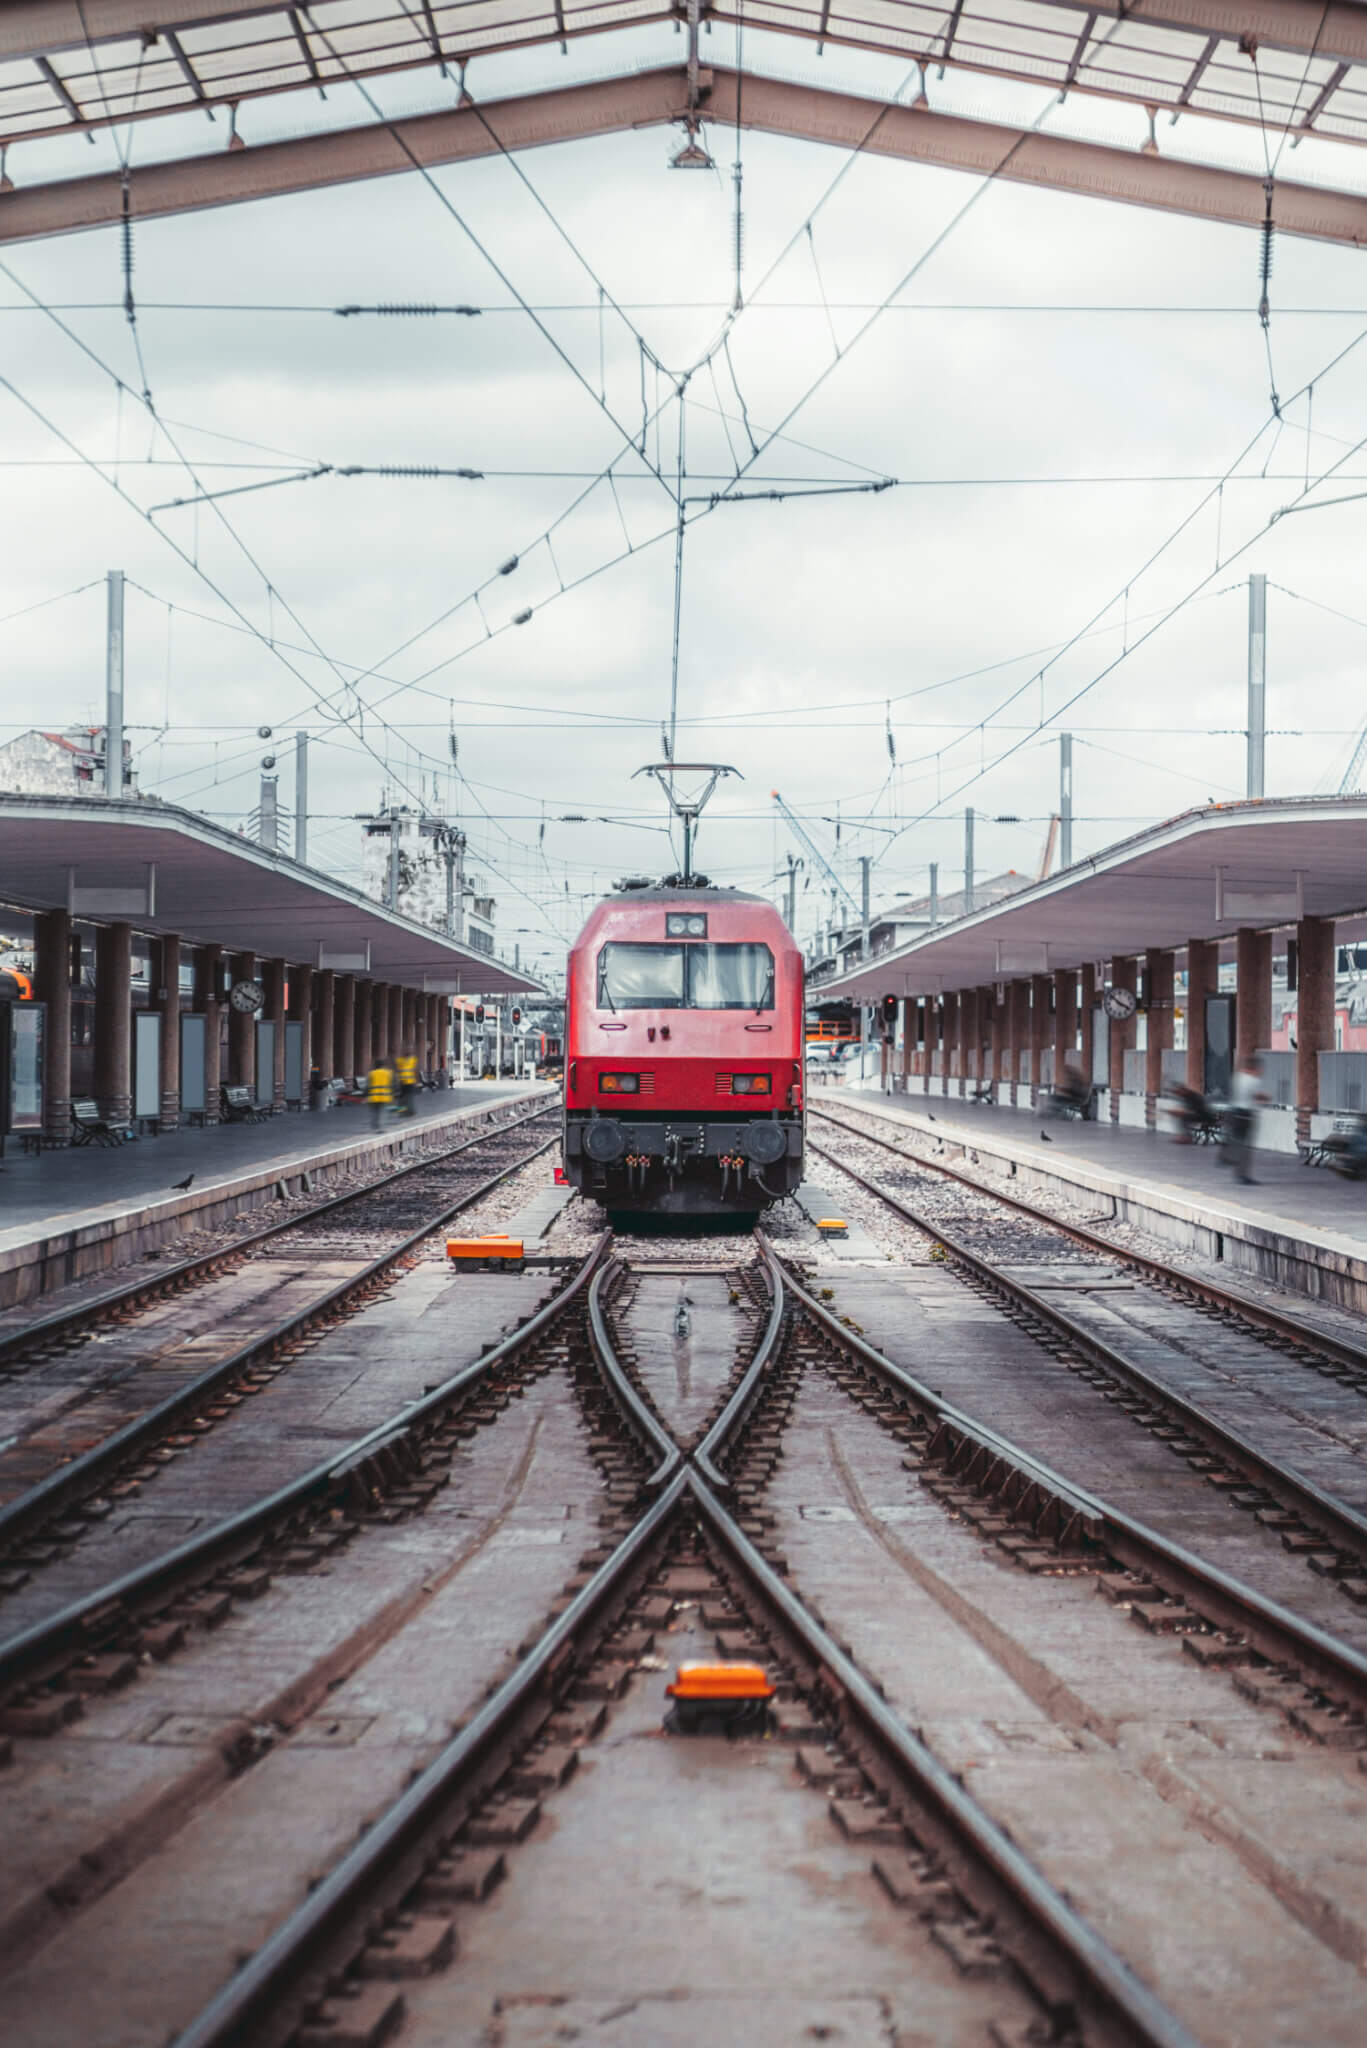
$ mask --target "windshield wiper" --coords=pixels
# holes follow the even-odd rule
[[[617,1014],[617,1007],[611,997],[606,972],[600,972],[598,992],[599,1008],[605,1001],[607,1006],[613,1014]]]

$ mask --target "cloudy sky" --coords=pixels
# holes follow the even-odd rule
[[[633,772],[658,756],[669,707],[675,588],[673,478],[678,459],[681,375],[687,495],[678,673],[678,756],[735,765],[709,813],[699,853],[714,878],[767,889],[793,843],[770,798],[781,789],[853,887],[858,854],[874,855],[874,899],[960,883],[963,805],[978,808],[978,870],[1035,869],[1057,793],[1059,729],[1074,733],[1078,854],[1188,806],[1242,793],[1247,575],[1269,577],[1268,790],[1336,789],[1367,711],[1366,501],[1266,522],[1335,463],[1320,499],[1367,489],[1367,346],[1367,292],[1358,251],[1277,241],[1269,347],[1284,422],[1273,419],[1254,234],[751,134],[743,138],[745,306],[723,354],[698,367],[732,303],[734,130],[706,129],[715,172],[672,172],[680,134],[660,129],[448,169],[409,176],[138,226],[134,276],[142,366],[123,314],[119,237],[106,230],[0,251],[0,457],[8,516],[0,573],[0,723],[4,733],[102,716],[104,571],[128,573],[128,705],[142,786],[236,826],[254,808],[265,723],[290,803],[293,732],[312,733],[310,856],[340,876],[359,878],[359,811],[419,794],[460,814],[499,906],[500,944],[546,963],[612,877],[672,866],[655,790]],[[468,76],[479,98],[680,57],[667,34],[489,61]],[[749,36],[750,64],[884,95],[907,71]],[[243,106],[245,140],[362,117],[346,95]],[[1033,121],[1043,96],[931,76],[931,104]],[[11,153],[17,182],[113,162],[108,138]],[[1262,173],[1260,136],[1186,122],[1179,146]],[[134,131],[131,160],[223,144],[223,123]],[[473,467],[483,479],[286,478],[319,465]],[[373,88],[391,113],[450,103],[449,84],[412,76]],[[337,317],[338,306],[412,302],[479,306],[479,317]],[[1102,140],[1142,140],[1142,116],[1093,104],[1068,116]],[[1367,173],[1310,144],[1283,173],[1361,181]],[[824,494],[706,505],[759,445],[743,487]],[[268,484],[210,507],[149,510],[196,493]],[[805,937],[828,899],[812,878],[797,920]],[[164,428],[135,399],[145,377]],[[890,478],[878,494],[833,488]]]

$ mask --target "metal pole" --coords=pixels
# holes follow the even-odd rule
[[[1060,868],[1066,870],[1072,863],[1073,790],[1072,781],[1072,735],[1064,732],[1060,737],[1060,849],[1059,854]]]
[[[974,842],[975,812],[971,806],[965,809],[964,840],[964,913],[972,912],[975,908],[974,891],[975,876],[974,867],[975,853]]]
[[[123,761],[124,703],[124,571],[109,571],[107,575],[107,650],[106,675],[105,790],[109,797],[122,797],[124,790]]]
[[[447,937],[454,937],[455,933],[455,848],[451,834],[448,830],[443,836],[442,848],[446,869],[446,900],[445,929]]]
[[[928,920],[930,928],[935,928],[938,923],[938,863],[931,863],[929,869],[929,887]]]
[[[501,1080],[501,1041],[502,1019],[502,1002],[501,998],[496,1006],[496,1036],[495,1081]]]
[[[1265,757],[1266,612],[1266,575],[1256,574],[1249,576],[1247,780],[1247,795],[1251,798],[1263,798],[1264,794]]]
[[[306,731],[297,731],[295,738],[295,816],[294,857],[303,864],[307,861],[308,777],[308,735]]]
[[[867,964],[870,954],[870,856],[861,856],[861,937],[860,956],[863,963]],[[869,1042],[872,1013],[871,1005],[864,1003],[861,1008],[860,1063],[860,1084],[866,1079],[866,1050]]]
[[[390,836],[389,847],[388,906],[393,912],[398,910],[400,861],[399,820],[398,810],[394,807],[389,814],[389,826]]]
[[[468,1078],[466,1062],[465,1026],[466,1012],[463,1003],[458,1012],[459,1022],[459,1068],[462,1083]]]

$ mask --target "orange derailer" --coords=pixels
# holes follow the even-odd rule
[[[673,1703],[664,1724],[677,1733],[735,1733],[767,1730],[771,1724],[771,1705],[776,1693],[762,1665],[752,1662],[684,1662],[678,1666],[674,1682],[665,1688]]]

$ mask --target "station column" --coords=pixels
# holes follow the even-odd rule
[[[1030,1023],[1029,1004],[1031,985],[1029,981],[1017,980],[1010,983],[1008,993],[1009,1010],[1010,1074],[1012,1085],[1011,1101],[1014,1106],[1019,1100],[1020,1059],[1021,1053],[1028,1050],[1030,1039]]]
[[[246,1086],[255,1097],[256,1071],[255,1048],[256,1044],[255,1015],[250,1012],[241,1012],[230,1006],[228,1027],[229,1085]],[[233,983],[255,980],[255,955],[240,952],[230,959],[230,975]]]
[[[1270,932],[1241,927],[1236,937],[1236,1056],[1240,1063],[1256,1052],[1271,1048],[1271,982],[1272,936]]]
[[[94,1032],[94,1083],[97,1102],[102,1114],[112,1120],[129,1122],[132,1108],[130,1054],[131,1018],[131,924],[120,922],[98,928],[96,940],[96,978]]]
[[[373,981],[370,985],[372,1041],[372,1059],[378,1065],[386,1056],[388,1049],[387,1031],[388,1017],[387,986]]]
[[[71,919],[67,910],[56,910],[34,916],[35,977],[38,998],[47,1005],[44,1053],[43,1144],[48,1147],[64,1147],[70,1144],[71,1120]]]
[[[181,942],[179,934],[167,934],[158,941],[153,987],[160,991],[156,1002],[161,1014],[158,1128],[164,1132],[178,1129],[181,1108],[180,1035],[180,990]]]
[[[286,986],[286,962],[278,957],[267,960],[264,978],[266,996],[265,1016],[274,1026],[272,1037],[271,1107],[274,1112],[282,1112],[285,1104],[286,1061],[285,1056]]]
[[[959,995],[958,1028],[958,1097],[963,1098],[967,1092],[969,1076],[972,1072],[977,1025],[978,993],[977,989],[964,989]]]
[[[1037,1106],[1043,1085],[1043,1069],[1044,1055],[1049,1036],[1050,998],[1053,979],[1047,974],[1040,974],[1031,978],[1030,1043],[1030,1057],[1029,1076],[1031,1107]]]
[[[906,1094],[913,1069],[919,1014],[919,1004],[918,999],[908,997],[903,999],[901,1005],[903,1036],[901,1071],[901,1091]]]
[[[1058,970],[1053,974],[1054,997],[1054,1058],[1053,1084],[1056,1090],[1061,1087],[1066,1068],[1076,1060],[1077,1002],[1077,970]]]
[[[206,1125],[219,1123],[221,1069],[219,992],[222,956],[221,945],[211,944],[198,949],[195,959],[195,1007],[205,1018],[204,1051],[204,1093]]]
[[[1190,940],[1187,949],[1186,1051],[1185,1085],[1204,1096],[1205,1089],[1206,1018],[1205,1011],[1206,997],[1214,991],[1218,969],[1218,945],[1211,940]]]
[[[1157,1103],[1164,1091],[1163,1070],[1163,1054],[1172,1047],[1175,957],[1171,950],[1149,949],[1145,955],[1146,1031],[1145,1119],[1147,1128],[1155,1128]]]
[[[312,996],[313,970],[310,966],[292,966],[289,973],[289,1013],[292,1020],[301,1024],[301,1084],[303,1105],[309,1107],[311,1100],[311,1079],[315,1056],[314,1045]],[[322,1063],[321,1058],[318,1062],[321,1071]]]
[[[406,992],[401,985],[391,985],[388,992],[389,1017],[388,1028],[389,1051],[392,1060],[406,1050],[404,1027],[404,1000]]]
[[[1109,1040],[1110,1121],[1116,1125],[1120,1120],[1120,1100],[1124,1090],[1124,1055],[1133,1045],[1135,1037],[1135,1022],[1133,1018],[1123,1021],[1112,1019]],[[1137,961],[1131,956],[1115,956],[1111,963],[1111,985],[1135,993],[1137,981]]]
[[[316,972],[313,982],[313,1001],[315,1013],[314,1036],[317,1059],[325,1081],[332,1079],[338,1072],[334,1052],[335,978],[333,970],[321,969]]]
[[[355,1039],[355,1010],[356,982],[353,974],[338,975],[334,990],[333,1055],[337,1071],[350,1079],[357,1074]]]
[[[951,1069],[956,1065],[956,1050],[959,1038],[960,994],[956,991],[950,993],[943,998],[944,1025],[943,1030],[942,1073],[941,1094],[947,1096],[950,1092]]]
[[[1319,1108],[1318,1052],[1333,1049],[1335,1012],[1335,928],[1333,920],[1306,918],[1298,923],[1298,992],[1296,1074],[1297,1139],[1310,1138],[1310,1118]]]
[[[1001,1101],[1001,1085],[1006,1075],[1008,1027],[1008,1008],[1006,1002],[997,1000],[997,989],[994,983],[991,992],[991,1053],[990,1057],[991,1077],[997,1099]]]
[[[1093,1086],[1094,1054],[1094,1017],[1096,997],[1096,975],[1094,963],[1087,963],[1081,968],[1080,981],[1078,1028],[1079,1036],[1079,1060],[1088,1090]]]
[[[367,1076],[373,1064],[373,983],[357,981],[354,996],[354,1044],[358,1075]]]

